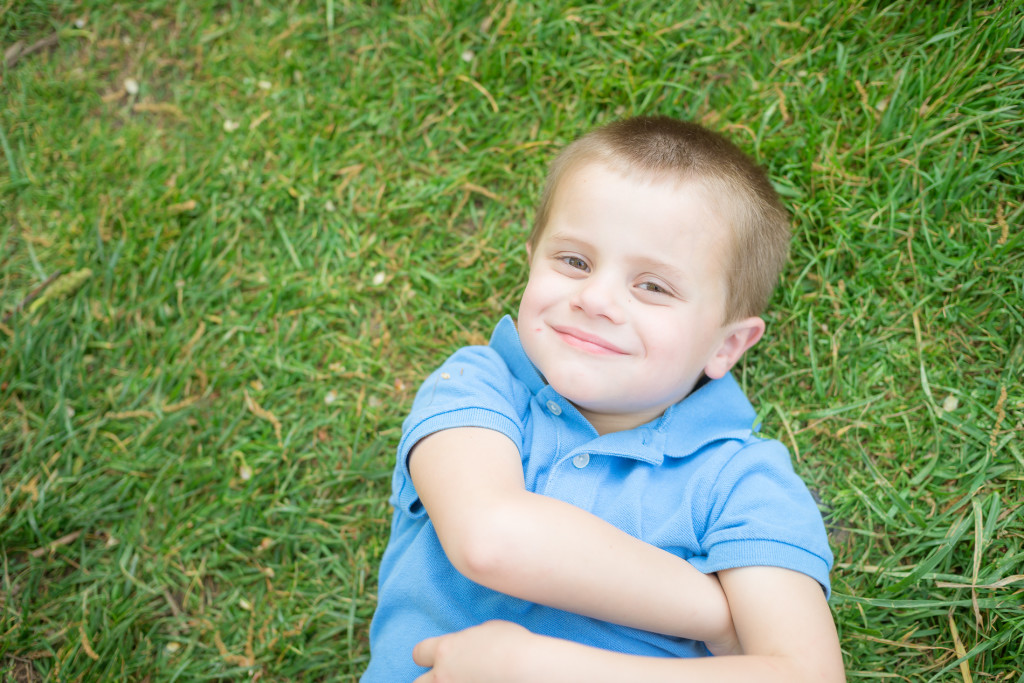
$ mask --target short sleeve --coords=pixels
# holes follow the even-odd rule
[[[691,558],[692,565],[707,573],[744,566],[770,566],[790,569],[807,575],[820,582],[827,598],[830,594],[829,573],[833,560],[821,514],[807,487],[794,471],[787,451],[781,443],[773,440],[754,440],[731,455],[709,482],[703,513],[695,518],[698,531],[703,556]]]
[[[404,422],[393,479],[393,494],[390,502],[397,509],[413,516],[425,515],[409,474],[408,461],[410,452],[419,441],[433,433],[459,427],[477,427],[491,429],[507,436],[523,452],[524,435],[523,416],[528,408],[529,394],[512,375],[502,358],[489,347],[473,346],[460,349],[425,380],[418,391],[409,415]]]

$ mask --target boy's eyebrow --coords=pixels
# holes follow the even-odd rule
[[[587,247],[592,247],[589,243],[576,236],[567,236],[557,232],[553,232],[550,236],[550,240],[555,242],[572,244]]]
[[[664,273],[673,279],[677,279],[682,281],[686,281],[686,273],[671,263],[654,259],[649,260],[644,260],[643,264],[660,273]]]

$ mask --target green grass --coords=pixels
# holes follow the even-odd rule
[[[769,314],[769,335],[737,370],[770,433],[791,446],[798,469],[827,506],[836,559],[833,605],[850,680],[1019,681],[1024,651],[1024,239],[1021,235],[1024,188],[1024,17],[1022,3],[717,2],[547,3],[165,2],[0,2],[0,46],[60,38],[0,70],[0,678],[12,680],[354,680],[365,663],[377,565],[388,534],[390,469],[402,418],[421,377],[454,347],[483,340],[500,314],[514,311],[525,273],[523,246],[545,165],[556,149],[594,125],[628,114],[659,113],[695,119],[729,134],[771,171],[795,218],[794,256]],[[51,275],[88,269],[93,275],[76,291],[38,290]]]

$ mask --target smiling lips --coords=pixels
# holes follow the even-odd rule
[[[568,345],[583,351],[599,355],[625,355],[627,352],[608,341],[600,337],[575,328],[565,327],[552,327],[560,339]]]

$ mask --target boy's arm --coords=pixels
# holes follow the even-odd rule
[[[661,659],[637,657],[600,650],[563,640],[539,636],[508,622],[490,622],[464,631],[423,641],[414,650],[415,661],[432,669],[414,683],[428,683],[442,679],[451,683],[519,683],[543,680],[552,683],[584,680],[594,683],[640,680],[650,683],[689,680],[710,680],[728,682],[828,683],[846,681],[835,627],[821,588],[815,580],[790,570],[768,567],[749,567],[721,572],[721,582],[728,596],[745,655],[691,659]]]
[[[478,428],[459,428],[437,432],[419,442],[410,454],[409,467],[413,482],[450,561],[468,579],[497,591],[529,601],[639,629],[704,641],[713,652],[724,654],[737,651],[728,603],[716,577],[705,575],[670,553],[645,543],[597,517],[570,504],[525,490],[521,458],[515,445],[499,432]]]

